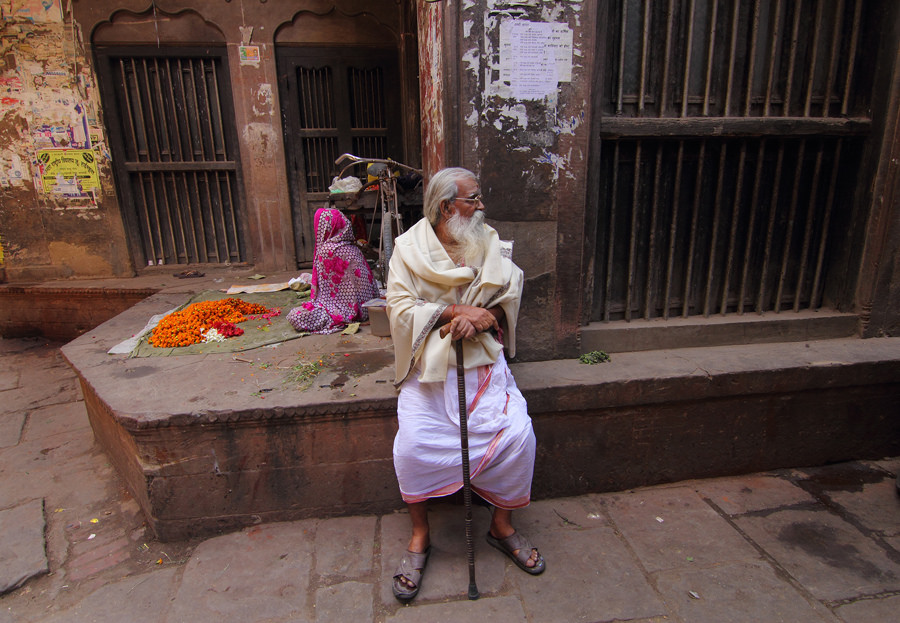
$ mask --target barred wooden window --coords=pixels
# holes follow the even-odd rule
[[[606,2],[606,26],[600,30],[607,68],[600,105],[601,177],[592,320],[605,320],[814,309],[826,304],[823,296],[837,243],[836,234],[850,219],[861,150],[871,125],[868,113],[872,79],[873,52],[861,42],[872,36],[877,5],[859,0],[673,0],[661,1],[621,0]]]
[[[231,95],[223,62],[224,50],[218,55],[179,54],[177,50],[170,50],[165,54],[143,50],[119,50],[111,48],[100,50],[101,82],[113,107],[108,118],[114,146],[120,155],[115,159],[128,224],[138,262],[150,265],[199,263],[233,263],[245,260],[237,175],[236,146],[230,114]]]

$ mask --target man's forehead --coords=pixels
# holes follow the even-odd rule
[[[473,191],[477,191],[479,187],[478,181],[473,179],[465,177],[467,178],[461,178],[457,180],[457,186],[461,193],[465,190]]]

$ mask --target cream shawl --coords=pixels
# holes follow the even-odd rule
[[[432,330],[444,309],[451,304],[464,304],[488,308],[500,305],[505,313],[503,338],[511,356],[515,355],[515,328],[523,285],[523,272],[511,260],[512,243],[500,240],[496,230],[485,225],[489,233],[489,243],[482,269],[456,266],[443,247],[430,223],[423,217],[405,234],[397,237],[390,265],[386,299],[395,353],[396,384],[400,385],[418,364],[420,371],[419,382],[445,381],[452,357],[455,366],[455,351],[450,337],[441,338],[439,332]],[[492,365],[504,349],[489,331],[465,341],[464,351],[465,367],[469,369],[482,365]]]

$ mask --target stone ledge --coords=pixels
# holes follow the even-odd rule
[[[627,322],[592,322],[581,330],[581,345],[584,352],[600,350],[610,353],[689,348],[697,347],[823,340],[859,336],[860,323],[857,315],[824,310],[813,311],[804,310],[799,312],[788,311],[723,316],[719,315],[668,318],[638,319]]]
[[[268,521],[365,512],[388,512],[402,505],[392,470],[391,447],[397,424],[391,341],[363,330],[354,336],[312,336],[233,355],[131,358],[107,355],[106,350],[142,327],[148,317],[182,303],[187,293],[156,294],[63,347],[63,353],[79,375],[92,428],[160,538],[181,538]],[[590,366],[574,360],[518,363],[511,366],[529,405],[538,441],[533,496],[543,498],[616,490],[669,481],[900,454],[900,338],[853,339],[614,353],[611,362]],[[307,390],[286,382],[287,369],[298,357],[327,359],[328,365]]]

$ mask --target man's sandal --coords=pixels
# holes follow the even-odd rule
[[[545,571],[546,565],[542,556],[538,554],[538,559],[533,566],[529,566],[525,563],[531,558],[532,551],[537,549],[529,543],[525,537],[521,536],[519,532],[515,532],[502,540],[492,536],[489,531],[486,538],[488,543],[511,558],[516,565],[525,572],[533,575],[537,575]],[[517,554],[513,553],[518,550]]]
[[[417,594],[421,585],[421,581],[431,548],[430,545],[424,552],[418,553],[407,550],[404,554],[393,577],[392,584],[393,595],[400,601],[408,601],[414,598]],[[411,588],[401,581],[401,577],[404,577],[415,585]]]

